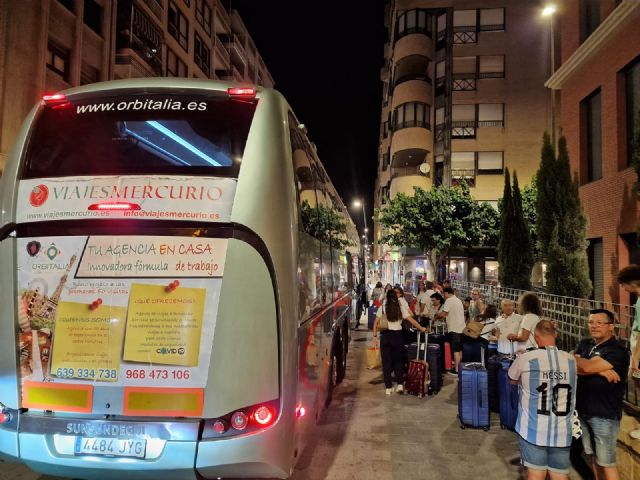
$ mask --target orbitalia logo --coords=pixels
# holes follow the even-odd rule
[[[31,192],[29,198],[31,205],[35,207],[39,207],[43,205],[47,201],[49,194],[49,190],[47,186],[43,184],[38,184],[40,185],[35,186]]]

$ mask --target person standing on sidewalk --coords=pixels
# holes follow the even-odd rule
[[[451,287],[446,287],[444,290],[445,303],[441,311],[435,314],[435,319],[446,319],[447,329],[450,335],[451,348],[454,357],[455,369],[452,373],[457,375],[462,356],[462,333],[466,326],[465,322],[464,309],[462,302],[455,294]]]
[[[533,333],[542,313],[542,307],[538,296],[534,293],[529,292],[522,295],[519,300],[519,313],[523,316],[518,334],[508,334],[507,340],[520,342],[518,350],[523,351],[528,349],[537,347]]]
[[[510,382],[519,385],[519,411],[516,423],[522,463],[527,469],[527,480],[544,480],[548,473],[551,480],[567,480],[570,469],[570,448],[572,440],[572,422],[575,405],[575,389],[577,380],[576,361],[571,354],[560,350],[556,346],[556,327],[549,320],[542,320],[535,326],[534,335],[539,348],[524,353],[516,358],[508,371]]]
[[[401,302],[395,290],[388,290],[384,304],[378,309],[373,329],[373,337],[375,342],[380,331],[380,351],[382,363],[383,375],[387,395],[393,394],[392,372],[394,372],[397,384],[396,392],[403,393],[404,389],[402,382],[405,374],[404,368],[406,359],[402,326],[402,319],[407,320],[418,330],[423,333],[428,330],[417,323],[413,318],[406,302]],[[384,325],[384,319],[387,323],[387,329],[381,328],[381,321]]]
[[[640,265],[629,265],[620,271],[617,278],[620,286],[628,292],[636,294],[637,298],[634,309],[634,318],[629,339],[631,352],[632,352],[630,373],[633,382],[640,384],[640,289]],[[640,427],[628,433],[633,439],[640,439]],[[640,388],[638,384],[636,388]]]
[[[583,446],[586,454],[592,456],[592,465],[596,478],[600,480],[619,480],[619,475],[616,466],[616,447],[622,413],[622,407],[629,364],[629,351],[614,336],[615,323],[613,312],[603,309],[595,309],[590,312],[588,326],[592,338],[581,341],[574,352],[579,376],[576,399],[577,403],[576,407],[581,421]]]
[[[504,299],[501,303],[502,314],[496,319],[495,330],[495,336],[497,339],[497,353],[509,355],[513,353],[512,348],[512,342],[506,338],[511,334],[517,334],[519,332],[522,319],[521,315],[514,312],[514,302],[509,299]]]

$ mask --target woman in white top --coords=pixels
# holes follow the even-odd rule
[[[537,348],[537,344],[534,338],[535,327],[540,320],[542,313],[542,307],[538,296],[535,293],[529,292],[522,295],[518,301],[519,309],[519,313],[523,316],[518,334],[509,334],[507,337],[508,340],[520,342],[518,351],[523,351],[532,348]]]
[[[381,318],[385,315],[388,322],[388,329],[380,331],[380,346],[384,381],[387,395],[391,395],[393,391],[393,386],[391,378],[392,371],[394,371],[397,383],[396,392],[403,393],[404,389],[402,382],[405,374],[405,351],[402,327],[402,319],[407,320],[418,330],[423,333],[428,330],[423,327],[413,318],[406,302],[400,301],[399,295],[393,290],[389,290],[385,302],[378,310],[373,329],[373,338],[377,338]]]

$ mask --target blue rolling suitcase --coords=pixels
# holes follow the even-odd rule
[[[503,359],[501,362],[501,368],[498,372],[498,386],[499,396],[500,418],[500,424],[502,429],[506,428],[515,432],[515,427],[518,414],[519,397],[518,386],[510,383],[508,376],[508,370],[512,363],[512,359]]]
[[[427,359],[429,367],[430,382],[428,390],[429,395],[436,394],[441,390],[443,383],[443,371],[441,367],[442,361],[442,351],[440,345],[436,344],[428,344],[427,349]]]
[[[458,396],[459,418],[463,429],[467,427],[478,428],[488,431],[490,424],[490,414],[488,400],[488,375],[483,363],[467,363],[461,365],[459,373],[458,392]]]
[[[375,322],[376,316],[377,311],[378,307],[372,306],[368,308],[368,329],[372,331]]]

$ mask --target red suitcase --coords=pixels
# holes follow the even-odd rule
[[[429,376],[429,368],[427,360],[427,338],[425,338],[425,342],[421,345],[421,335],[419,331],[418,334],[416,358],[415,360],[410,360],[407,377],[406,389],[409,394],[417,395],[419,398],[426,395]],[[420,360],[420,352],[423,351],[423,360]]]
[[[450,371],[452,368],[452,363],[451,346],[449,341],[445,341],[443,350],[444,360],[444,367],[446,371]],[[431,325],[434,330],[434,333],[439,333],[439,327],[441,327],[442,334],[445,334],[446,328],[444,322],[435,322]]]

